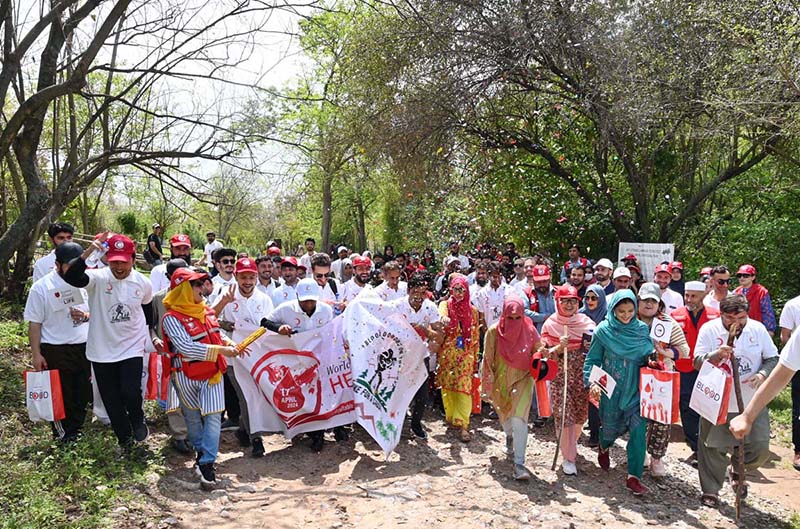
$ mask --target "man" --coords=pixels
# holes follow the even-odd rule
[[[261,320],[273,310],[274,306],[270,298],[256,288],[259,273],[255,261],[249,258],[238,259],[235,265],[234,273],[236,284],[233,295],[221,295],[212,308],[219,316],[221,328],[232,338],[234,329],[239,328],[249,330],[253,330],[260,325]],[[237,437],[242,446],[250,446],[252,457],[257,458],[262,457],[265,451],[261,435],[251,431],[247,406],[240,404],[239,428],[237,432]],[[234,360],[228,367],[226,376],[236,392],[239,403],[246,403],[245,399],[235,375],[236,371],[243,368]]]
[[[504,302],[509,293],[514,291],[513,287],[504,282],[499,263],[493,262],[488,265],[488,284],[478,291],[474,304],[483,317],[487,329],[499,320],[502,313]]]
[[[470,298],[472,301],[473,305],[475,305],[476,296],[481,289],[486,286],[489,280],[488,263],[481,261],[476,264],[474,268],[474,282],[469,286],[470,294]]]
[[[513,269],[514,275],[513,279],[509,282],[510,286],[515,287],[519,283],[524,282],[526,278],[525,269],[525,259],[521,258],[516,258],[513,262]]]
[[[125,236],[106,232],[76,258],[72,259],[63,277],[72,286],[86,289],[90,307],[95,316],[90,320],[86,349],[86,358],[91,362],[100,394],[120,446],[126,451],[130,449],[133,440],[141,442],[147,438],[149,432],[144,420],[141,384],[143,365],[143,357],[149,337],[148,326],[152,317],[152,287],[149,280],[133,268],[135,257],[135,243]],[[108,242],[107,256],[109,267],[97,270],[86,270],[86,260],[94,251],[102,249],[102,242]]]
[[[333,310],[329,304],[319,303],[322,292],[321,288],[314,279],[308,278],[299,282],[296,289],[297,295],[295,299],[285,301],[273,309],[260,323],[263,327],[286,336],[299,332],[320,328],[333,319]],[[312,440],[311,447],[313,451],[318,452],[322,450],[324,442],[324,431],[315,431],[308,434]],[[334,433],[336,441],[344,441],[349,437],[344,427],[336,427]]]
[[[594,278],[599,285],[603,288],[606,295],[612,294],[615,290],[614,286],[611,279],[613,271],[613,264],[608,258],[600,258],[594,266]]]
[[[276,282],[273,279],[273,264],[271,258],[265,255],[260,255],[255,261],[258,272],[258,282],[256,286],[259,291],[271,298],[272,295],[277,288]]]
[[[429,372],[435,371],[435,358],[430,358],[437,353],[444,338],[443,328],[436,305],[428,297],[428,293],[430,276],[424,272],[418,272],[413,274],[409,280],[409,291],[407,296],[391,301],[392,306],[398,309],[404,317],[426,343],[427,355],[425,362]],[[418,439],[427,439],[427,433],[422,425],[421,420],[428,400],[429,386],[427,377],[416,393],[411,406],[411,430]]]
[[[207,266],[213,262],[212,257],[212,253],[216,250],[223,247],[222,243],[216,239],[215,231],[206,232],[207,242],[204,246],[204,252],[202,257],[197,266]],[[211,277],[215,276],[217,273],[216,268],[211,267]]]
[[[444,259],[445,266],[444,271],[439,274],[436,280],[435,289],[438,296],[443,297],[446,293],[447,286],[449,283],[449,278],[452,273],[461,273],[461,263],[458,258],[450,255],[449,255]]]
[[[720,309],[720,302],[732,294],[728,289],[731,281],[730,277],[730,273],[728,269],[725,265],[719,265],[711,269],[711,279],[710,277],[711,290],[704,299],[704,304],[713,308]]]
[[[234,267],[237,253],[235,249],[231,248],[220,248],[212,252],[212,261],[217,273],[211,280],[214,285],[214,291],[209,298],[209,303],[213,303],[217,296],[224,290],[235,284],[234,271]]]
[[[163,265],[166,271],[167,287],[155,292],[153,296],[152,308],[153,314],[152,322],[150,322],[150,336],[153,346],[158,353],[163,355],[168,354],[162,339],[162,320],[166,312],[163,302],[168,292],[171,278],[176,271],[188,267],[188,263],[182,258],[173,258]],[[159,401],[159,405],[166,411],[169,429],[172,436],[172,445],[179,453],[188,454],[192,452],[192,447],[187,440],[188,432],[187,427],[180,409],[180,403],[174,387],[170,385],[166,402]]]
[[[282,251],[280,247],[278,245],[271,241],[267,243],[267,255],[275,257],[281,257],[282,259]]]
[[[354,273],[352,279],[343,285],[342,301],[346,304],[356,298],[363,290],[373,288],[368,284],[371,274],[371,268],[372,264],[370,258],[360,257],[353,258]]]
[[[56,263],[55,249],[61,244],[65,242],[71,242],[74,234],[74,229],[70,224],[64,223],[51,223],[48,228],[48,236],[53,247],[50,253],[35,261],[33,269],[33,282],[37,281],[55,269]]]
[[[24,319],[29,322],[29,335],[34,371],[59,370],[65,415],[65,418],[52,424],[54,436],[66,443],[76,440],[85,421],[87,406],[91,396],[90,367],[86,355],[86,343],[88,334],[89,308],[86,303],[87,297],[85,290],[71,287],[63,277],[71,261],[83,254],[83,248],[77,243],[64,241],[55,248],[54,255],[56,267],[32,285],[25,306]]]
[[[296,298],[295,288],[299,281],[297,274],[298,265],[295,257],[291,256],[284,259],[281,264],[281,275],[284,283],[273,292],[272,297],[273,306],[277,306],[286,301],[292,300]]]
[[[174,234],[170,240],[170,251],[171,259],[181,259],[187,263],[187,266],[191,264],[191,252],[192,248],[190,238],[184,234]],[[151,271],[150,278],[154,293],[165,290],[169,287],[169,279],[166,272],[166,262],[155,266]]]
[[[631,280],[632,279],[630,270],[626,267],[622,266],[615,269],[612,277],[612,281],[614,286],[614,292],[630,288]]]
[[[332,307],[334,316],[340,315],[345,308],[345,304],[341,300],[341,284],[334,278],[330,277],[331,273],[331,260],[327,253],[317,253],[312,259],[312,277],[322,290],[320,300]]]
[[[300,257],[299,264],[306,267],[307,271],[311,269],[311,260],[315,253],[315,240],[310,237],[305,240],[305,247],[306,253]]]
[[[773,308],[768,290],[760,284],[755,282],[756,278],[756,270],[754,266],[749,264],[744,264],[738,270],[736,276],[739,282],[739,286],[733,291],[737,294],[740,294],[746,297],[750,306],[749,317],[763,323],[770,334],[774,336],[777,328],[776,316]]]
[[[587,285],[585,279],[585,268],[581,266],[575,266],[571,268],[569,278],[569,284],[575,288],[578,292],[579,297],[580,295],[579,302],[582,300],[586,292]]]
[[[283,258],[279,255],[271,255],[272,266],[272,280],[276,288],[280,287],[282,283],[282,279],[281,266],[283,262]]]
[[[348,258],[349,254],[349,251],[347,247],[342,245],[337,248],[337,253],[338,259],[332,262],[331,269],[334,273],[337,280],[341,282],[343,281],[343,271],[345,262]]]
[[[530,274],[529,281],[532,280],[533,287],[527,286],[522,291],[522,297],[525,302],[525,315],[530,318],[536,327],[538,332],[541,332],[541,328],[544,322],[551,314],[555,313],[554,289],[551,284],[551,270],[545,265],[535,265],[531,267],[534,259],[527,259],[525,263],[526,275],[530,269]],[[520,291],[518,284],[517,290]]]
[[[777,349],[762,323],[748,318],[748,306],[746,298],[740,295],[733,295],[720,300],[720,318],[709,322],[699,330],[695,352],[694,367],[699,370],[704,362],[708,361],[730,371],[730,359],[734,354],[738,360],[743,398],[746,406],[759,386],[765,381],[778,362]],[[739,409],[732,393],[728,410],[728,421],[724,424],[716,426],[702,417],[700,421],[700,434],[698,444],[698,465],[703,505],[718,506],[718,493],[722,487],[727,467],[737,468],[736,442],[729,430],[730,420],[744,411]],[[769,457],[770,424],[768,410],[764,409],[753,422],[753,430],[745,442],[745,469],[750,470],[760,467]],[[729,475],[734,489],[743,488],[740,492],[744,497],[747,491],[746,476],[740,476],[734,471]],[[727,346],[729,331],[736,325],[736,337],[733,347]],[[733,453],[729,459],[728,452]]]
[[[792,404],[792,440],[794,447],[794,452],[793,465],[796,470],[800,470],[800,374],[795,373],[791,380],[792,382],[791,390]],[[780,338],[782,344],[788,344],[790,337],[794,335],[794,331],[800,326],[800,296],[797,296],[786,303],[781,313],[780,320],[781,334]],[[790,362],[786,365],[790,367],[797,365],[797,362]],[[784,348],[785,352],[789,345]],[[798,343],[797,339],[793,342]]]
[[[157,223],[153,223],[152,228],[153,232],[148,237],[146,243],[146,249],[143,255],[146,261],[150,264],[156,266],[162,264],[163,257],[162,248],[162,242],[161,238],[162,232],[162,227]]]
[[[381,270],[383,275],[384,280],[375,290],[379,297],[385,301],[393,301],[404,297],[408,295],[406,282],[400,281],[401,271],[400,265],[395,261],[391,261],[383,266]]]
[[[707,307],[702,303],[705,295],[705,285],[699,281],[692,281],[685,284],[685,305],[669,313],[677,322],[683,331],[689,346],[689,361],[676,361],[676,368],[680,373],[680,404],[681,422],[686,441],[692,452],[689,460],[692,465],[697,466],[697,452],[700,415],[689,407],[692,390],[695,384],[698,373],[694,368],[694,356],[699,331],[708,322],[719,318],[719,311],[711,307]]]
[[[449,244],[449,248],[450,254],[446,257],[454,257],[458,259],[461,270],[465,272],[470,269],[470,264],[469,259],[466,255],[460,254],[461,244],[459,241],[451,241]],[[446,262],[444,268],[447,268],[447,264]]]
[[[587,259],[581,256],[581,248],[577,243],[573,243],[569,248],[568,252],[569,254],[569,259],[564,264],[562,268],[560,277],[561,281],[561,284],[566,284],[571,270],[576,267],[580,267],[582,268],[588,265],[589,263]]]
[[[683,307],[684,303],[683,299],[680,294],[670,289],[669,285],[672,279],[672,271],[669,264],[662,263],[656,266],[654,274],[654,281],[659,287],[661,291],[661,300],[664,304],[668,314],[677,309]]]

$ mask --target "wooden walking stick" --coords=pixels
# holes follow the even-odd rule
[[[561,441],[563,435],[566,412],[566,407],[568,387],[568,359],[567,348],[565,348],[563,352],[564,356],[564,382],[562,403],[560,428],[558,433],[554,457],[551,470],[555,471],[557,464]],[[568,326],[564,325],[564,337],[568,339]]]
[[[738,460],[736,466],[736,472],[738,475],[738,481],[735,493],[736,522],[738,524],[740,520],[743,485],[745,481],[745,443],[744,438],[739,440],[736,449],[738,456]],[[731,363],[735,394],[738,408],[740,415],[744,410],[744,405],[739,372],[739,362],[735,355],[731,355]],[[736,337],[737,327],[735,324],[730,327],[727,343],[728,347],[733,347],[734,340]]]

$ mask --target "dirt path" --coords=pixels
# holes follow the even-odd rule
[[[318,527],[323,528],[377,528],[406,527],[414,529],[446,527],[535,528],[616,528],[651,527],[733,529],[733,496],[729,487],[723,488],[723,507],[720,512],[699,506],[696,471],[680,459],[689,453],[682,443],[671,444],[669,458],[670,477],[656,482],[646,472],[644,480],[652,493],[645,499],[635,499],[624,489],[625,461],[623,448],[612,449],[612,470],[607,473],[597,468],[594,451],[584,446],[579,447],[579,477],[569,477],[549,470],[554,448],[552,427],[532,430],[528,444],[527,465],[536,475],[528,484],[510,480],[512,464],[504,456],[504,436],[495,421],[478,418],[474,422],[475,440],[466,446],[447,434],[442,421],[431,412],[426,422],[430,435],[426,442],[411,440],[407,430],[396,452],[386,462],[377,445],[358,427],[348,443],[327,442],[322,454],[311,453],[305,438],[292,443],[277,435],[265,436],[266,457],[254,460],[237,446],[232,433],[224,433],[218,469],[219,489],[209,494],[199,490],[188,459],[175,456],[168,461],[173,470],[152,483],[145,520],[127,517],[134,526],[229,529]],[[800,511],[800,495],[791,489],[799,474],[781,461],[772,461],[764,471],[750,476],[755,481],[744,516],[744,527],[781,528],[794,511]]]

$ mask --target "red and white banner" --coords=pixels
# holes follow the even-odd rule
[[[51,421],[58,421],[65,418],[65,412],[61,388],[60,377],[58,370],[47,370],[43,371],[24,371],[26,390],[26,404],[30,419],[35,422],[40,420]]]

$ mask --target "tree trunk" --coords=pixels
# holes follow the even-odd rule
[[[362,197],[358,192],[356,200],[356,242],[359,253],[364,252],[367,248],[365,221],[365,210]]]
[[[322,187],[322,212],[321,235],[321,247],[324,252],[328,252],[330,241],[330,235],[332,224],[332,176],[326,173],[323,178]]]

